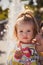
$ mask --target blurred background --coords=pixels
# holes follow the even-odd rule
[[[13,48],[14,45],[11,43],[14,43],[10,41],[12,41],[12,37],[13,31],[12,32],[13,28],[17,15],[24,10],[30,9],[34,15],[37,20],[37,21],[40,27],[40,22],[43,21],[43,0],[0,0],[0,65],[6,65],[7,55],[7,54],[9,50],[9,49],[12,50],[9,48]],[[8,48],[8,46],[9,46],[9,47]]]

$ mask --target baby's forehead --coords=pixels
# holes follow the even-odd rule
[[[32,24],[33,25],[34,24],[32,20],[27,21],[29,20],[25,21],[26,20],[18,20],[17,23],[17,25],[25,25],[29,24],[27,25]]]
[[[22,27],[34,27],[33,23],[31,22],[25,21],[27,22],[23,21],[21,23],[20,21],[17,25],[17,26]]]
[[[26,23],[28,24],[24,23],[26,24],[22,23],[19,23],[17,27],[17,29],[21,30],[19,29],[23,30],[22,29],[26,30],[30,29],[28,30],[33,30],[34,28],[34,26],[29,23],[30,24]]]

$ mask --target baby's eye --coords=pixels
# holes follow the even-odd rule
[[[24,32],[22,30],[19,32]]]
[[[27,32],[30,32],[30,30],[27,30]]]

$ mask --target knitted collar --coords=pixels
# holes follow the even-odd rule
[[[32,42],[28,43],[25,43],[20,41],[18,44],[19,49],[20,48],[24,48],[28,47],[33,46]]]

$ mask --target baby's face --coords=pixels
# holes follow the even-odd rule
[[[33,24],[31,23],[32,24],[28,23],[20,24],[22,23],[18,24],[17,29],[17,36],[18,40],[23,42],[26,43],[30,43],[32,41],[33,35]]]

